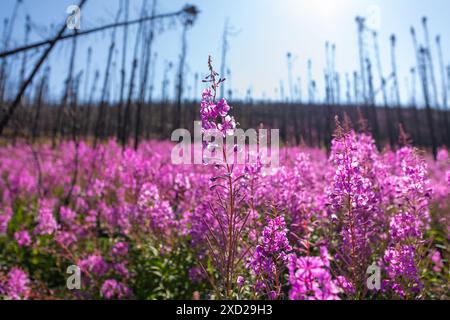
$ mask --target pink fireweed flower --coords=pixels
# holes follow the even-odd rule
[[[340,291],[336,281],[332,279],[332,277],[328,269],[328,260],[324,257],[308,256],[310,257],[297,257],[293,253],[289,258],[288,266],[289,272],[289,282],[291,286],[289,293],[289,298],[292,300],[338,300]]]
[[[130,272],[127,266],[126,262],[121,262],[113,265],[112,267],[117,274],[122,278],[125,279],[129,279],[130,275]]]
[[[126,257],[128,254],[128,244],[124,242],[118,242],[112,247],[111,252],[112,256],[117,257]]]
[[[392,240],[396,242],[407,239],[410,237],[417,238],[421,238],[422,236],[421,225],[420,221],[418,221],[414,215],[407,212],[400,212],[391,218],[390,225],[390,233]]]
[[[28,231],[24,230],[26,231],[19,231],[14,234],[14,238],[17,242],[20,247],[26,247],[30,246],[31,242],[31,238]]]
[[[267,218],[267,224],[263,230],[262,235],[250,261],[249,261],[248,266],[258,281],[262,281],[258,286],[258,282],[254,287],[261,289],[269,290],[269,297],[272,299],[278,298],[278,294],[274,294],[275,291],[270,294],[271,289],[262,284],[263,279],[266,283],[280,280],[278,278],[287,260],[288,254],[292,249],[289,243],[287,236],[288,230],[283,216],[279,216],[274,218]]]
[[[336,281],[339,286],[343,291],[345,293],[350,296],[354,295],[355,294],[355,290],[351,282],[348,281],[346,277],[342,276],[338,276],[336,280]]]
[[[192,281],[194,283],[199,283],[204,280],[206,276],[203,270],[199,267],[193,267],[189,269],[188,274],[190,281]]]
[[[151,230],[156,231],[160,234],[168,234],[172,228],[176,225],[175,215],[169,202],[164,200],[160,200],[159,190],[154,184],[146,183],[141,188],[138,200],[136,222],[141,223],[143,228],[147,229],[149,226]]]
[[[212,98],[211,88],[208,88],[203,91],[200,112],[202,123],[202,132],[211,129],[218,129],[224,136],[228,133],[232,132],[236,127],[236,122],[234,118],[228,114],[231,108],[230,107],[225,99],[221,99],[217,104],[213,101],[212,102],[213,96]]]
[[[418,293],[423,286],[419,278],[415,261],[416,255],[415,248],[412,246],[404,245],[402,246],[392,247],[386,250],[384,256],[385,269],[389,278],[382,283],[385,288],[391,288],[396,294],[402,298],[406,296],[406,293],[413,292]]]
[[[284,218],[285,217],[279,216],[273,219],[267,219],[267,226],[264,227],[261,239],[256,247],[254,254],[249,264],[251,268],[256,275],[264,275],[270,278],[273,278],[275,271],[277,262],[282,262],[286,261],[287,255],[292,249],[287,238],[287,230]]]
[[[131,290],[125,285],[113,279],[107,279],[103,284],[101,288],[101,293],[104,298],[109,299],[119,299],[126,298],[130,296]]]
[[[30,282],[26,273],[22,270],[20,268],[14,267],[9,272],[7,276],[7,281],[5,286],[6,296],[13,300],[20,300],[29,298],[30,291],[29,284]]]
[[[230,107],[225,99],[221,98],[223,99],[219,100],[216,106],[216,110],[217,114],[221,117],[226,117],[231,108]]]
[[[219,130],[225,134],[232,133],[233,131],[236,127],[236,123],[233,117],[228,115],[226,115],[226,116],[222,118],[222,123],[219,123],[217,126]]]
[[[434,271],[439,273],[440,272],[441,272],[444,266],[443,262],[442,261],[441,253],[437,250],[434,250],[434,252],[432,252],[431,259],[434,265],[433,268]]]
[[[40,202],[40,206],[38,214],[38,225],[36,229],[36,232],[41,235],[50,235],[54,233],[58,229],[58,225],[54,217],[53,212],[53,201],[41,200]]]
[[[60,214],[61,220],[69,224],[73,223],[76,217],[76,211],[75,213],[72,209],[65,207],[61,207],[60,210]]]
[[[413,148],[409,147],[404,147],[396,152],[395,157],[394,171],[387,187],[391,189],[392,198],[398,209],[398,211],[391,219],[389,226],[389,234],[391,241],[391,245],[385,250],[384,257],[385,268],[388,278],[383,282],[385,290],[392,289],[399,297],[405,297],[418,294],[423,286],[419,276],[418,265],[419,258],[417,251],[423,244],[423,235],[429,224],[429,201],[431,197],[431,191],[427,177],[427,168],[424,162],[416,154]]]
[[[238,276],[237,278],[237,282],[238,286],[243,286],[245,283],[245,278],[242,276]]]
[[[59,244],[65,247],[69,247],[77,241],[76,235],[70,232],[64,231],[58,231],[55,236],[55,241]]]
[[[105,261],[101,255],[93,254],[84,259],[78,261],[78,266],[85,272],[87,272],[97,276],[102,276],[106,274],[108,272],[109,268],[108,264]]]
[[[10,207],[6,207],[4,210],[0,209],[0,234],[5,234],[7,230],[8,226],[8,224],[13,214],[13,212],[11,208]]]
[[[450,188],[450,169],[449,171],[447,171],[446,175],[447,177],[447,181]]]
[[[335,170],[331,186],[328,190],[329,214],[333,223],[334,231],[338,246],[336,253],[337,262],[344,266],[348,266],[351,275],[347,277],[356,290],[362,290],[365,285],[365,273],[373,251],[380,240],[381,231],[386,219],[381,208],[381,197],[377,191],[379,183],[373,172],[374,163],[377,161],[378,155],[373,139],[369,136],[351,131],[346,133],[340,132],[332,142],[330,160],[334,165]]]

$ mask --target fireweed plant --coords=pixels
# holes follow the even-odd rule
[[[383,224],[383,215],[380,195],[377,191],[380,187],[373,169],[378,156],[374,142],[370,136],[365,134],[356,134],[353,130],[347,131],[336,121],[337,130],[331,148],[330,161],[335,169],[332,179],[331,188],[327,191],[329,206],[328,210],[332,231],[336,265],[340,271],[341,281],[349,282],[347,288],[357,299],[367,292],[366,279],[366,271],[371,262],[374,251],[380,245],[379,238]]]
[[[377,150],[369,130],[354,130],[348,120],[342,127],[338,122],[329,153],[302,145],[281,148],[279,167],[267,170],[260,159],[237,165],[233,161],[239,150],[209,141],[202,150],[210,156],[204,165],[177,165],[171,162],[172,143],[168,141],[143,141],[137,150],[119,145],[113,140],[93,147],[86,141],[64,141],[57,149],[45,142],[34,145],[31,153],[29,144],[19,141],[14,144],[2,144],[0,150],[0,299],[298,299],[449,299],[450,213],[450,162],[448,150],[440,149],[436,160],[430,155],[414,148],[404,137],[395,149]],[[203,92],[200,113],[204,132],[215,128],[225,140],[238,126],[225,99],[216,100],[216,92],[222,82],[209,60],[209,76],[204,80],[211,86]],[[80,289],[68,289],[68,266],[80,267]],[[379,267],[379,289],[367,285],[373,275],[367,273],[369,265]]]
[[[200,262],[201,268],[206,274],[218,297],[231,298],[236,297],[237,287],[241,285],[238,281],[237,273],[242,262],[249,250],[245,245],[245,239],[246,225],[252,212],[247,207],[242,182],[246,175],[237,172],[235,164],[230,158],[234,158],[236,151],[234,145],[230,151],[227,144],[214,142],[204,144],[206,149],[217,149],[222,159],[217,158],[207,161],[217,169],[217,174],[211,180],[210,191],[215,194],[215,199],[208,204],[207,215],[201,219],[206,227],[205,238],[208,250],[207,255],[214,267],[214,271],[219,273],[218,279],[214,279],[204,262]],[[208,60],[209,75],[203,81],[212,85],[203,91],[200,113],[203,133],[209,130],[219,131],[219,140],[231,135],[236,126],[235,119],[228,114],[230,107],[224,98],[216,101],[217,88],[226,80],[218,78],[218,73],[213,69],[211,56]]]

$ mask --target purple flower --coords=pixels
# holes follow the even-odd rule
[[[419,276],[417,251],[423,244],[423,235],[429,223],[429,211],[428,207],[431,196],[431,191],[428,185],[429,181],[426,178],[426,165],[416,154],[413,148],[409,147],[404,147],[396,152],[395,157],[394,169],[387,189],[390,189],[391,198],[398,208],[398,213],[392,217],[389,226],[389,235],[392,243],[387,249],[384,254],[383,260],[385,264],[385,268],[388,278],[382,283],[385,290],[390,289],[400,297],[409,297],[417,295],[423,286]]]
[[[7,281],[5,287],[6,294],[8,298],[15,300],[20,300],[28,298],[30,293],[29,282],[30,282],[26,273],[22,270],[20,268],[14,267],[9,272],[7,276]]]
[[[130,277],[130,272],[126,264],[127,263],[122,262],[121,263],[117,263],[113,265],[113,268],[117,273],[120,277],[127,279]]]
[[[284,218],[285,217],[279,216],[273,219],[269,218],[267,220],[267,225],[263,228],[262,236],[249,263],[249,266],[255,275],[270,279],[274,278],[277,267],[278,264],[286,261],[287,255],[292,249],[287,238],[287,230]]]
[[[333,280],[324,260],[323,257],[316,257],[312,256],[306,257],[296,257],[293,253],[289,259],[288,267],[289,271],[289,283],[291,284],[291,288],[289,292],[289,298],[292,300],[338,300],[339,288],[335,280]]]
[[[50,235],[54,233],[57,229],[58,225],[53,215],[53,201],[43,200],[40,203],[40,208],[38,214],[38,225],[36,229],[36,232],[41,235]]]
[[[348,295],[350,296],[355,294],[355,290],[351,282],[348,281],[346,277],[342,276],[338,276],[336,280],[337,280],[337,283],[342,290]]]
[[[31,238],[28,232],[29,231],[19,231],[14,234],[14,238],[17,242],[20,247],[26,247],[30,246],[31,242]]]
[[[423,286],[419,278],[415,260],[416,256],[415,248],[412,246],[404,245],[402,246],[390,247],[385,251],[384,258],[385,267],[388,277],[388,279],[383,282],[385,288],[391,287],[391,288],[396,294],[402,298],[406,296],[406,293],[413,292],[418,293]]]
[[[145,229],[150,228],[150,230],[159,234],[168,234],[175,225],[175,219],[173,210],[169,202],[161,200],[160,199],[158,188],[152,184],[144,184],[141,188],[138,200],[138,206],[136,221],[139,224]]]
[[[431,259],[434,265],[433,268],[434,271],[439,273],[440,272],[441,272],[444,266],[443,262],[442,261],[441,253],[437,250],[435,250],[432,252]]]
[[[113,279],[107,279],[103,284],[101,288],[101,293],[104,298],[109,299],[120,299],[129,297],[131,293],[131,290],[125,285]]]
[[[213,100],[211,89],[212,88],[208,88],[203,91],[200,112],[202,123],[202,132],[211,129],[218,129],[224,136],[233,131],[236,127],[236,122],[234,118],[228,114],[231,108],[230,107],[225,99],[221,99],[216,104]]]
[[[106,274],[109,269],[109,267],[101,255],[93,254],[84,259],[83,259],[78,262],[78,266],[84,271],[93,274],[97,276],[102,276]]]
[[[218,115],[222,117],[226,117],[228,113],[230,110],[230,106],[228,105],[226,100],[222,98],[217,104],[216,107],[216,111]]]
[[[72,209],[64,207],[61,207],[60,212],[60,216],[63,221],[69,224],[74,222],[75,218],[76,218],[76,214]]]
[[[224,117],[222,117],[222,123],[219,123],[217,126],[220,131],[224,134],[228,134],[230,133],[232,134],[234,129],[236,128],[236,123],[234,117],[227,115]]]
[[[331,186],[328,190],[329,212],[334,229],[333,236],[336,240],[338,248],[337,263],[341,264],[341,268],[349,265],[353,272],[350,280],[354,287],[358,288],[364,285],[362,277],[358,276],[365,273],[365,269],[368,264],[373,251],[380,240],[382,226],[385,224],[385,217],[381,208],[381,197],[377,191],[379,183],[374,173],[374,169],[378,155],[373,139],[369,136],[362,134],[358,135],[353,131],[339,134],[332,142],[332,148],[330,157],[335,169]]]
[[[199,283],[203,280],[205,279],[205,275],[201,268],[199,267],[193,267],[189,269],[188,274],[190,280],[194,283]]]
[[[118,242],[113,246],[111,250],[111,254],[116,257],[126,257],[128,254],[128,244],[124,242]]]
[[[237,282],[238,286],[243,286],[245,283],[245,278],[242,276],[238,276],[237,278]]]
[[[63,246],[68,247],[77,241],[76,237],[73,233],[65,231],[58,231],[55,237],[56,242]]]
[[[0,234],[3,234],[7,232],[7,230],[8,224],[12,216],[13,212],[11,208],[10,207],[6,207],[4,210],[0,210]]]
[[[392,217],[390,223],[390,234],[393,240],[397,242],[403,240],[405,240],[411,237],[416,238],[421,238],[422,234],[421,229],[421,224],[414,215],[407,212],[400,212]]]
[[[288,254],[292,249],[289,243],[287,236],[288,230],[283,216],[279,216],[274,218],[267,218],[267,225],[263,228],[262,236],[248,264],[248,266],[257,279],[257,282],[254,288],[267,289],[265,285],[261,286],[258,281],[263,280],[266,282],[277,282],[278,279],[287,260]]]

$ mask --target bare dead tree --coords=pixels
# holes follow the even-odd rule
[[[84,89],[84,96],[85,98],[89,97],[89,91],[88,93],[89,87],[89,78],[91,66],[92,58],[92,47],[89,47],[87,51],[86,65],[85,70]]]
[[[374,89],[372,71],[372,66],[371,62],[369,58],[367,58],[366,61],[367,66],[368,88],[368,100],[370,104],[371,114],[371,123],[373,134],[378,143],[380,138],[379,132],[378,109],[376,106],[375,101]]]
[[[430,103],[427,82],[428,84],[427,71],[427,49],[421,46],[419,50],[420,58],[420,71],[422,80],[422,84],[424,93],[426,110],[426,114],[428,123],[429,132],[429,136],[431,144],[433,156],[436,160],[437,152],[437,143],[435,134],[434,130],[434,126],[433,115]]]
[[[388,105],[386,89],[386,80],[383,73],[381,61],[380,54],[378,39],[378,35],[376,31],[372,32],[373,37],[375,56],[376,60],[379,79],[380,83],[380,86],[383,98],[384,106]]]
[[[442,100],[443,104],[442,107],[444,111],[447,111],[448,107],[448,96],[446,78],[444,62],[440,34],[436,38],[436,42],[441,75],[442,91]],[[441,117],[442,122],[445,129],[445,134],[443,137],[443,142],[450,143],[450,126],[448,114],[444,113],[443,117]]]
[[[70,101],[71,99],[71,104],[69,112],[70,117],[71,121],[72,133],[72,140],[74,144],[74,157],[73,164],[74,168],[72,172],[70,187],[64,199],[63,203],[67,206],[71,198],[78,178],[79,168],[79,147],[80,143],[79,134],[79,128],[80,130],[77,108],[78,110],[78,95],[82,72],[79,73],[73,83],[73,87],[71,91],[72,95]]]
[[[65,85],[65,89],[64,94],[62,99],[62,103],[58,110],[57,116],[57,120],[54,125],[52,143],[53,148],[55,148],[58,131],[63,139],[64,135],[64,130],[65,128],[63,123],[65,119],[64,118],[65,113],[67,113],[67,107],[68,101],[72,94],[73,84],[73,74],[75,66],[75,61],[77,46],[77,37],[74,37],[73,40],[72,49],[70,58],[68,75],[66,79]],[[74,29],[74,33],[76,33],[78,29]]]
[[[13,114],[20,102],[22,97],[26,90],[29,85],[32,81],[44,62],[58,41],[63,35],[66,29],[66,24],[64,23],[57,34],[51,42],[40,58],[37,62],[31,73],[21,86],[18,93],[16,97],[3,116],[0,122],[0,135],[2,134],[5,127],[11,118]],[[87,1],[85,0],[80,0],[78,7],[81,9]]]
[[[395,101],[394,100],[395,105],[399,105],[401,104],[400,91],[399,86],[398,75],[396,59],[396,46],[397,40],[395,34],[392,34],[390,38],[391,50],[391,67],[392,71],[391,72],[392,84],[394,93]]]
[[[334,83],[336,84],[334,85],[335,91],[334,97],[335,101],[335,104],[338,105],[341,103],[341,77],[339,73],[337,72],[335,72]]]
[[[22,61],[20,73],[20,83],[23,83],[25,79],[25,73],[27,65],[27,60],[28,56],[27,52],[23,52],[22,59]],[[31,27],[30,16],[28,15],[26,16],[25,31],[24,42],[26,46],[28,44]]]
[[[328,105],[332,105],[331,91],[332,93],[332,74],[331,69],[332,71],[331,61],[330,46],[328,40],[325,44],[326,67],[326,68],[324,72],[325,86],[325,100]]]
[[[439,105],[436,81],[434,71],[434,65],[433,58],[431,53],[430,40],[428,29],[427,20],[428,22],[427,17],[423,17],[422,19],[422,23],[424,31],[425,37],[425,45],[426,61],[427,65],[428,63],[427,72],[429,72],[429,76],[431,81],[431,85],[433,92],[433,97],[435,105],[437,108]]]
[[[416,72],[418,75],[422,85],[423,98],[426,104],[428,101],[428,83],[424,81],[422,72],[421,59],[421,55],[417,40],[415,30],[412,26],[410,30],[412,36],[414,51],[415,51],[417,67],[416,65]],[[415,138],[416,142],[421,143],[421,132],[419,124],[418,114],[416,105],[414,105],[414,116]]]
[[[312,61],[310,58],[308,61],[308,67],[307,65],[308,71],[308,102],[310,105],[314,103],[314,91],[313,87],[312,70]]]
[[[147,141],[149,138],[150,140],[150,135],[152,131],[154,128],[153,124],[153,120],[154,116],[153,115],[154,111],[153,100],[154,89],[156,70],[156,64],[158,56],[157,52],[154,52],[152,60],[152,64],[151,66],[149,84],[148,91],[148,95],[146,104],[148,107],[148,111],[146,120],[147,124],[145,132]]]
[[[294,102],[294,92],[293,88],[292,71],[294,59],[291,52],[289,52],[286,54],[288,73],[288,81],[290,98],[290,102]]]
[[[179,63],[177,77],[177,82],[176,109],[174,113],[174,124],[175,128],[181,128],[182,99],[184,87],[184,72],[186,60],[187,48],[187,32],[194,23],[198,13],[197,9],[191,11],[191,14],[182,16],[182,25],[183,27],[181,39],[181,51],[179,59]]]
[[[90,96],[89,91],[90,77],[89,79],[91,69],[92,55],[92,47],[89,47],[87,51],[86,65],[84,73],[85,77],[84,82],[84,90],[83,95],[84,99],[83,104],[84,102],[84,107],[81,113],[80,119],[83,123],[83,124],[80,129],[80,134],[85,135],[87,135],[88,122],[88,118],[90,115],[90,104],[91,102],[89,98]]]
[[[2,63],[0,66],[0,102],[3,103],[5,97],[4,96],[6,82],[4,78],[5,76],[3,70],[2,72],[3,64],[7,62],[6,61],[2,61]],[[5,49],[6,41],[8,36],[8,32],[7,32],[9,20],[6,17],[3,22],[3,30],[2,41],[4,50],[8,49],[6,47]]]
[[[128,134],[131,116],[131,108],[134,91],[135,83],[135,77],[136,71],[138,64],[138,54],[140,43],[141,38],[143,31],[143,21],[141,21],[138,26],[134,47],[130,78],[128,95],[124,112],[124,118],[122,131],[121,138],[122,147],[124,150],[128,140]],[[144,1],[141,10],[141,16],[144,16],[145,13],[146,1]]]
[[[400,95],[400,91],[398,81],[398,76],[396,58],[396,37],[393,33],[390,38],[391,46],[391,76],[393,80],[393,88],[395,95],[395,106],[397,109],[397,120],[400,124],[403,118],[401,114],[402,113]],[[395,143],[394,130],[393,132],[394,126],[390,125],[388,119],[385,120],[388,125],[390,143],[392,148],[394,147]],[[386,109],[389,106],[386,104]],[[387,115],[389,110],[386,110]]]
[[[5,20],[5,30],[3,48],[4,51],[8,50],[11,37],[13,33],[16,18],[18,14],[18,10],[20,6],[23,2],[22,0],[16,0],[10,20]],[[4,95],[6,87],[7,71],[8,63],[7,59],[3,59],[0,68],[0,101],[4,101]]]
[[[438,53],[439,62],[441,75],[442,89],[442,94],[443,108],[446,109],[448,108],[448,99],[447,84],[445,68],[443,56],[441,40],[441,36],[437,34],[436,38],[436,42]]]
[[[194,75],[194,82],[193,97],[193,101],[195,101],[195,99],[198,93],[198,87],[199,75],[200,74],[196,73]],[[229,97],[230,99],[232,98],[230,97]],[[229,76],[228,79],[229,81]]]
[[[351,84],[350,77],[348,73],[345,73],[346,83],[346,102],[349,106],[352,102],[351,95]]]
[[[168,96],[168,92],[167,94],[169,84],[169,80],[168,76],[173,66],[172,62],[165,61],[165,62],[162,81],[161,86],[161,94],[160,111],[159,132],[161,137],[165,137],[166,134],[168,117],[167,118]]]
[[[32,144],[34,144],[38,136],[39,122],[40,122],[41,112],[44,101],[44,95],[45,89],[48,85],[50,71],[50,67],[47,67],[44,72],[39,84],[37,92],[35,101],[36,109],[33,122],[31,136],[31,140]]]
[[[230,31],[229,28],[229,22],[228,17],[225,21],[225,23],[224,28],[222,36],[222,54],[221,67],[220,71],[223,76],[225,74],[226,64],[226,58],[229,47],[228,39]],[[225,89],[225,88],[224,84],[222,84],[220,93],[221,97],[224,97]]]
[[[448,65],[447,68],[447,81],[448,89],[447,89],[450,93],[450,65]]]
[[[94,148],[97,144],[98,140],[104,138],[105,122],[105,111],[107,103],[107,97],[111,64],[112,66],[112,59],[114,51],[115,45],[116,32],[117,28],[113,28],[111,36],[111,43],[109,47],[108,55],[103,85],[101,97],[100,101],[99,106],[95,128],[94,143]],[[119,19],[122,12],[120,7],[116,16],[116,25]]]
[[[445,90],[448,90],[448,93],[450,93],[450,65],[448,66],[447,67],[447,84],[448,88]],[[450,106],[448,106],[446,110],[445,109],[446,113],[447,121],[450,122],[449,118],[450,116],[449,112],[450,110]],[[448,134],[447,137],[450,137],[450,134]],[[449,143],[450,145],[450,142]]]
[[[412,67],[411,69],[410,67],[411,83],[411,105],[414,106],[416,105],[416,91],[417,93],[416,86],[416,68]]]
[[[150,72],[152,47],[154,36],[154,24],[152,19],[149,28],[148,33],[146,36],[145,40],[143,62],[144,60],[143,69],[143,76],[141,82],[140,94],[137,106],[135,122],[134,150],[137,150],[139,143],[139,139],[141,131],[141,126],[142,108],[145,101],[149,72]],[[155,15],[157,1],[153,0],[152,11],[151,16]]]
[[[298,103],[302,104],[302,80],[300,76],[298,77],[297,78],[297,87],[298,85],[297,99]]]
[[[357,104],[359,103],[360,99],[359,83],[359,79],[357,71],[354,71],[353,74],[353,85],[354,103]]]
[[[110,29],[128,26],[145,22],[150,20],[157,19],[162,19],[193,15],[194,11],[196,16],[199,12],[197,7],[188,5],[182,9],[178,11],[174,12],[159,14],[155,16],[143,16],[138,19],[120,22],[117,22],[94,28],[82,31],[75,35],[75,34],[62,35],[58,40],[58,41],[72,38],[76,36],[78,37],[107,30]],[[35,49],[52,43],[53,39],[48,39],[17,48],[0,52],[0,58],[2,58],[17,54],[18,53],[27,50]]]
[[[120,141],[121,132],[123,131],[123,115],[124,93],[125,88],[126,68],[126,57],[128,41],[128,25],[125,25],[123,29],[122,57],[121,66],[120,77],[121,75],[120,92],[117,115],[117,139]],[[124,0],[124,18],[126,22],[129,17],[129,0]]]
[[[356,17],[357,28],[358,34],[359,60],[360,58],[360,77],[362,86],[362,90],[361,95],[363,100],[367,105],[366,84],[366,78],[365,71],[366,73],[365,58],[364,41],[365,23],[365,19],[362,17]]]
[[[83,118],[84,120],[84,125],[82,130],[85,137],[89,135],[90,124],[91,120],[92,107],[95,95],[97,91],[97,86],[99,81],[100,75],[100,74],[99,70],[95,70],[94,77],[87,104],[85,108],[85,113]]]
[[[331,47],[330,71],[329,77],[330,84],[331,102],[334,106],[336,103],[336,90],[337,92],[336,83],[336,77],[337,79],[336,70],[336,45],[333,43]]]

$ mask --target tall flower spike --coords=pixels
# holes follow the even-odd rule
[[[204,134],[206,130],[217,129],[225,136],[236,128],[236,122],[234,118],[228,114],[231,108],[225,99],[223,98],[216,102],[217,91],[221,83],[225,82],[225,79],[221,79],[217,80],[218,73],[213,70],[211,57],[209,57],[208,64],[210,74],[202,81],[206,83],[211,83],[211,86],[205,89],[202,94],[202,98],[200,110],[202,125],[202,131]]]

